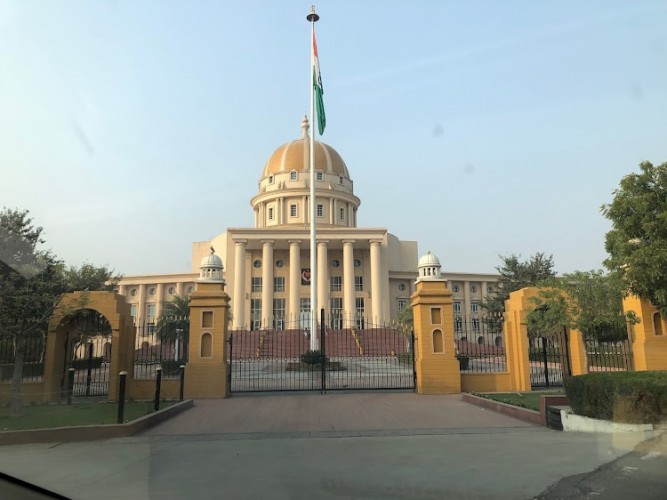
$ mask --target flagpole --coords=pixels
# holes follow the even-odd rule
[[[310,202],[309,206],[310,228],[310,303],[311,307],[310,330],[310,346],[311,350],[319,350],[318,333],[318,319],[317,286],[318,281],[317,270],[317,253],[316,242],[315,207],[316,203],[315,192],[314,150],[315,140],[315,126],[316,122],[314,114],[314,83],[313,79],[314,65],[314,54],[313,50],[314,32],[314,24],[319,20],[319,16],[315,12],[315,6],[311,5],[311,10],[306,19],[311,23],[311,35],[310,44],[311,60],[309,76],[310,100],[311,135],[310,140]]]

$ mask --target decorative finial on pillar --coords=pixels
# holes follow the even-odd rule
[[[301,123],[302,133],[302,138],[304,138],[304,139],[309,137],[308,130],[309,132],[309,121],[306,114],[305,113]]]

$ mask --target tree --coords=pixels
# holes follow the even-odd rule
[[[411,305],[406,305],[402,310],[398,312],[397,316],[397,320],[400,327],[404,330],[408,331],[412,331],[414,324],[413,314],[413,310]]]
[[[579,330],[587,338],[602,341],[615,341],[627,339],[627,323],[632,323],[636,321],[634,314],[624,315],[622,307],[624,287],[616,274],[605,274],[601,269],[583,272],[579,271],[556,278],[544,283],[545,288],[540,290],[538,296],[531,300],[536,308],[529,313],[527,319],[529,330],[545,334],[560,332],[565,327]]]
[[[179,337],[184,339],[184,343],[188,343],[189,333],[190,298],[175,296],[172,300],[163,304],[163,309],[161,315],[158,319],[156,326],[156,334],[157,338],[164,342],[173,342]]]
[[[528,286],[536,286],[543,282],[555,278],[553,255],[547,256],[543,253],[537,253],[524,261],[520,261],[520,256],[513,254],[506,256],[500,256],[501,264],[495,268],[501,276],[499,280],[499,291],[486,297],[482,303],[482,307],[490,318],[496,317],[505,310],[505,302],[509,297],[510,293]]]
[[[42,239],[43,228],[35,225],[27,210],[9,209],[5,208],[0,213],[0,336],[10,342],[13,350],[13,368],[10,392],[10,414],[17,415],[21,410],[21,385],[25,355],[28,344],[36,339],[45,339],[49,320],[65,292],[72,291],[74,286],[81,286],[90,289],[102,289],[106,284],[97,280],[101,277],[114,275],[106,268],[86,268],[85,275],[75,268],[67,269],[62,261],[49,251],[38,248],[46,242]]]
[[[88,263],[84,263],[80,267],[70,266],[65,270],[64,275],[69,291],[111,291],[115,290],[122,276],[114,273],[114,271],[105,266],[98,266]]]
[[[605,246],[610,257],[603,262],[607,268],[618,273],[627,290],[643,299],[648,300],[659,309],[663,317],[667,317],[667,163],[655,166],[649,162],[644,162],[639,165],[640,171],[625,176],[620,182],[619,188],[615,190],[612,202],[601,207],[602,214],[612,222],[612,229],[606,234]]]

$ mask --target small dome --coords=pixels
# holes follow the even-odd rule
[[[219,256],[214,253],[210,253],[212,254],[207,255],[201,260],[200,264],[200,268],[210,268],[223,269],[223,265],[222,260]]]
[[[436,256],[429,251],[419,259],[418,266],[418,273],[419,275],[418,280],[444,280],[441,274],[441,265],[437,256]]]
[[[223,265],[222,260],[219,256],[215,254],[215,250],[211,246],[211,253],[202,258],[200,265],[200,277],[196,280],[199,282],[207,282],[220,283],[224,284],[225,282],[223,275]]]
[[[309,171],[310,163],[310,142],[308,133],[309,125],[305,116],[302,122],[302,137],[281,146],[274,151],[266,163],[263,171],[262,178],[281,173],[289,172],[293,170],[304,172]],[[349,172],[343,160],[337,151],[330,146],[315,140],[314,157],[315,170],[344,177],[349,179]]]

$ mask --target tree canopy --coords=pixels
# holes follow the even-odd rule
[[[639,165],[641,171],[632,173],[624,177],[615,191],[612,202],[602,206],[601,211],[612,223],[612,228],[606,235],[605,246],[609,256],[604,265],[612,271],[618,273],[627,290],[640,297],[651,301],[660,311],[663,317],[667,317],[667,163],[656,166],[649,162],[644,162]]]

